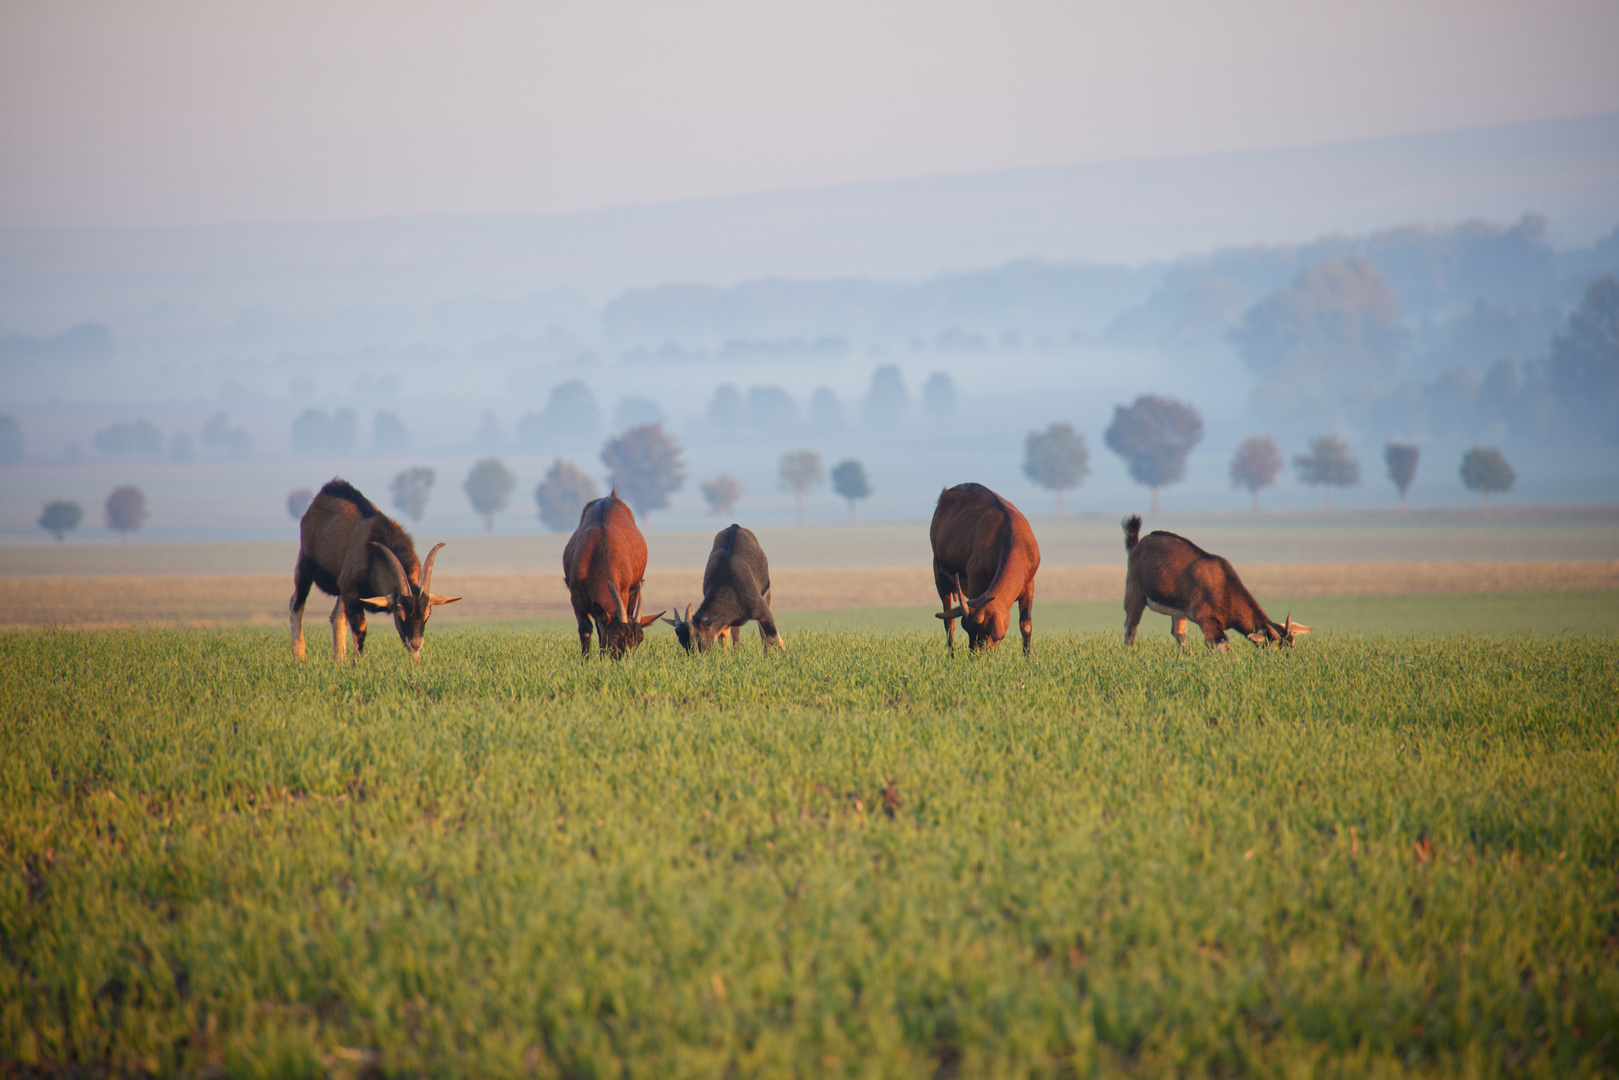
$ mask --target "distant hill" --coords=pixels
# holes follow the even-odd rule
[[[1546,216],[1558,246],[1588,245],[1619,223],[1619,113],[1347,143],[1184,158],[1108,162],[790,191],[544,217],[453,217],[164,229],[0,230],[0,333],[47,334],[89,319],[228,321],[257,306],[303,315],[368,305],[422,305],[460,296],[514,297],[572,287],[598,306],[628,290],[686,281],[725,286],[762,278],[924,280],[946,272],[1040,258],[1080,274],[1083,265],[1140,264],[1236,245],[1294,243],[1331,233],[1369,233],[1409,222],[1514,221],[1527,211]]]

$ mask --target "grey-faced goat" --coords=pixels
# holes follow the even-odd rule
[[[689,604],[683,620],[677,609],[674,619],[664,620],[674,626],[677,638],[687,650],[705,651],[718,640],[729,639],[733,647],[737,644],[740,630],[749,621],[757,620],[765,649],[786,647],[773,619],[768,561],[754,533],[738,524],[733,524],[716,535],[704,572],[702,602],[694,615]]]
[[[367,611],[391,613],[398,635],[413,659],[419,662],[425,626],[434,606],[455,602],[462,598],[438,596],[429,592],[434,563],[443,542],[433,547],[424,564],[419,564],[410,535],[347,482],[337,478],[325,484],[300,521],[300,547],[289,608],[293,654],[298,661],[304,660],[303,612],[312,585],[337,598],[331,616],[334,661],[345,658],[347,630],[353,629],[357,654],[364,652]]]

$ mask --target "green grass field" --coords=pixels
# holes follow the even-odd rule
[[[1596,635],[1436,636],[1323,633],[1292,651],[1177,652],[1156,616],[1136,650],[1122,648],[1113,611],[1103,634],[1074,634],[1090,605],[1043,608],[1035,654],[945,655],[939,631],[792,630],[788,653],[764,657],[756,646],[688,659],[661,633],[623,664],[580,660],[571,631],[464,627],[432,634],[420,668],[379,627],[361,664],[291,663],[283,632],[235,630],[0,634],[0,1072],[386,1076],[1614,1075],[1619,1058],[1619,639]]]

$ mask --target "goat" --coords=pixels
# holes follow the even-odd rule
[[[772,647],[787,649],[772,616],[768,561],[754,533],[737,523],[717,533],[707,561],[702,584],[703,598],[695,616],[689,604],[683,620],[677,609],[674,619],[664,620],[674,626],[677,638],[687,650],[705,651],[718,640],[729,640],[733,648],[738,644],[741,629],[748,621],[757,620],[762,641],[767,652]]]
[[[647,560],[647,546],[630,509],[613,491],[608,496],[590,501],[582,510],[579,524],[564,548],[563,559],[564,576],[576,618],[583,656],[589,656],[592,625],[598,633],[600,649],[617,660],[642,642],[645,628],[664,613],[640,617],[641,591]]]
[[[347,631],[353,629],[357,657],[364,650],[367,611],[392,613],[397,633],[413,659],[419,663],[425,626],[433,607],[461,600],[430,593],[434,563],[443,543],[433,546],[424,564],[419,565],[411,536],[345,480],[335,478],[323,486],[300,519],[300,548],[294,574],[294,590],[289,605],[293,655],[299,662],[306,658],[302,616],[312,585],[337,598],[330,619],[333,630],[333,659],[345,659]]]
[[[1159,530],[1140,538],[1141,516],[1133,515],[1122,522],[1128,559],[1124,601],[1126,646],[1132,644],[1145,608],[1171,617],[1171,632],[1180,646],[1186,646],[1188,620],[1199,625],[1208,647],[1226,651],[1228,630],[1237,630],[1258,646],[1290,647],[1297,635],[1309,633],[1312,627],[1293,623],[1289,614],[1282,625],[1269,620],[1226,558],[1208,553],[1182,536]]]
[[[1010,606],[1015,599],[1019,606],[1019,622],[1025,654],[1031,650],[1034,579],[1040,563],[1039,547],[1027,520],[1012,504],[980,483],[964,483],[941,492],[930,527],[935,584],[945,610],[935,616],[944,621],[950,652],[954,650],[954,620],[960,617],[972,650],[997,647],[1010,628]]]

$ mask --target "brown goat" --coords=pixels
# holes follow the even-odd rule
[[[954,620],[960,617],[972,650],[996,647],[1010,629],[1010,607],[1017,600],[1025,654],[1031,650],[1034,579],[1040,563],[1039,547],[1027,520],[1012,504],[983,485],[966,483],[942,491],[930,527],[935,584],[945,610],[936,616],[944,621],[949,649],[954,652]]]
[[[641,643],[645,627],[658,619],[664,612],[640,617],[642,583],[647,562],[647,546],[629,507],[613,493],[585,505],[579,523],[563,552],[564,577],[576,617],[583,655],[588,656],[593,623],[599,636],[600,648],[616,660]]]
[[[1133,515],[1123,522],[1128,559],[1124,602],[1126,646],[1133,643],[1142,614],[1147,608],[1171,618],[1171,633],[1180,645],[1186,645],[1188,619],[1200,626],[1208,647],[1227,650],[1227,630],[1237,630],[1257,645],[1292,646],[1295,636],[1310,632],[1310,627],[1291,622],[1290,614],[1282,625],[1269,620],[1227,559],[1209,553],[1177,534],[1157,530],[1140,538],[1141,517]]]
[[[367,611],[392,613],[397,633],[413,659],[419,663],[425,625],[434,606],[455,602],[462,598],[433,595],[430,591],[434,562],[443,542],[432,548],[424,564],[419,565],[411,536],[344,480],[334,479],[323,486],[300,521],[300,551],[294,574],[294,590],[289,605],[292,646],[295,659],[304,660],[303,612],[312,585],[337,598],[331,616],[334,661],[345,659],[347,630],[353,629],[357,655],[364,651]]]

